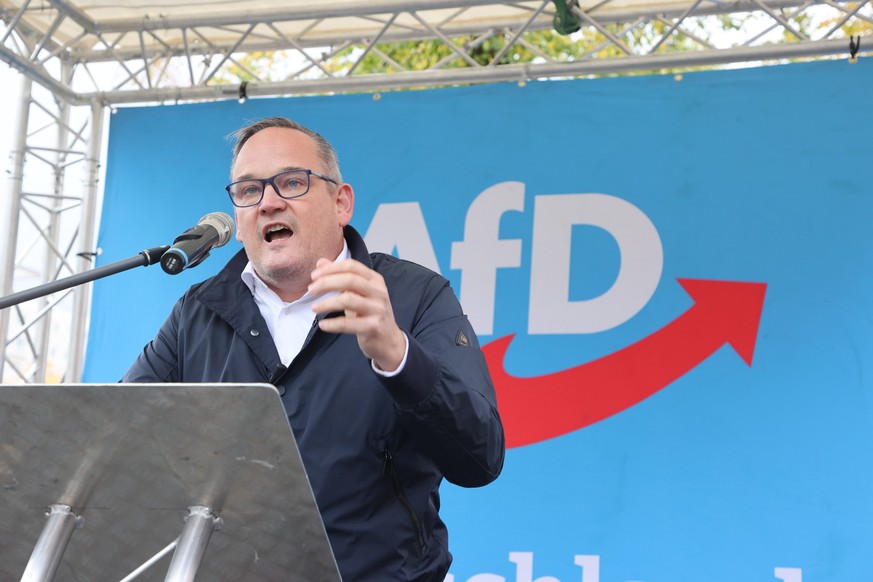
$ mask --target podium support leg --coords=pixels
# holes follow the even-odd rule
[[[198,506],[188,507],[189,512],[164,582],[193,582],[203,556],[213,531],[221,528],[223,520],[213,515],[210,507]]]
[[[81,527],[82,519],[74,514],[69,506],[60,504],[55,504],[48,507],[47,520],[21,579],[21,582],[49,582],[53,579],[74,529]]]

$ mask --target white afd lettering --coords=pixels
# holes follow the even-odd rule
[[[416,202],[398,203],[382,204],[378,207],[374,216],[364,237],[365,243],[369,250],[392,254],[396,251],[396,256],[419,264],[439,273],[440,269],[420,205]]]
[[[663,271],[663,248],[656,227],[639,208],[622,199],[606,194],[535,195],[532,241],[528,334],[569,334],[598,333],[620,325],[638,313],[654,294]],[[459,299],[478,335],[494,334],[495,306],[498,268],[520,268],[522,261],[522,239],[500,239],[501,218],[509,211],[525,212],[525,184],[508,180],[494,185],[481,192],[472,202],[465,217],[463,240],[451,243],[450,269],[461,270]],[[420,204],[412,202],[379,205],[364,238],[370,250],[392,253],[441,273]],[[614,238],[620,250],[620,264],[617,277],[609,289],[598,297],[584,300],[570,300],[572,229],[578,225],[598,226]]]
[[[642,309],[655,292],[663,270],[663,249],[656,227],[639,208],[617,197],[603,194],[568,194],[564,195],[538,195],[535,199],[528,334],[567,334],[596,333],[613,328],[627,321]],[[617,278],[608,290],[596,298],[578,301],[569,301],[572,227],[576,225],[592,225],[606,230],[617,242],[620,252],[620,266]]]
[[[451,256],[451,269],[461,269],[461,277],[459,298],[476,333],[480,335],[491,335],[493,331],[497,269],[521,266],[521,239],[499,239],[500,220],[504,213],[510,211],[522,212],[524,208],[524,184],[520,182],[503,182],[490,187],[477,196],[470,206],[466,215],[463,241],[452,243]]]

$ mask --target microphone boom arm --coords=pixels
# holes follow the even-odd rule
[[[164,253],[169,249],[169,244],[140,251],[136,256],[132,257],[48,283],[0,298],[0,310],[37,298],[41,297],[75,286],[140,266],[149,266],[159,262]]]

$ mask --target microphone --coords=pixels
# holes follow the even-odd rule
[[[213,212],[201,218],[197,225],[185,231],[174,240],[173,244],[161,257],[161,267],[167,274],[177,274],[186,269],[195,267],[207,257],[212,249],[220,247],[227,243],[231,238],[234,226],[233,221],[228,214],[221,212]]]

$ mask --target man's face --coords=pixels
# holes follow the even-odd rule
[[[351,220],[354,197],[351,187],[347,184],[338,186],[311,175],[310,191],[305,196],[288,200],[279,197],[270,184],[266,186],[263,198],[259,204],[245,208],[235,208],[234,213],[237,226],[236,237],[244,246],[249,259],[258,275],[287,302],[302,296],[311,280],[310,274],[319,258],[335,259],[342,250],[342,229]],[[247,140],[240,151],[232,171],[232,180],[237,181],[248,178],[267,178],[289,169],[309,169],[324,175],[325,169],[320,162],[314,140],[303,133],[293,129],[273,127],[260,131]]]

